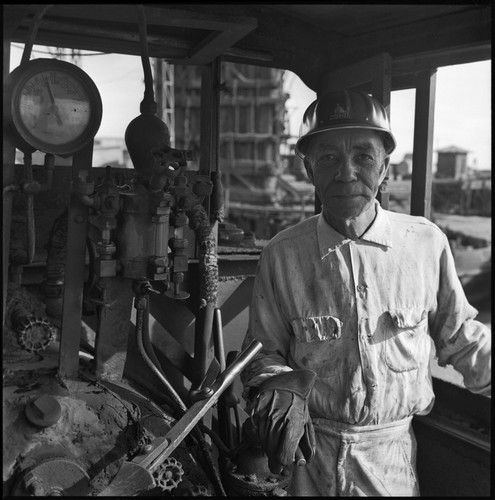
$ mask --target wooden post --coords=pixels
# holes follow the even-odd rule
[[[436,80],[436,69],[432,68],[419,74],[417,78],[416,93],[414,134],[413,159],[411,196],[411,215],[417,215],[430,218],[431,214],[432,163],[433,143],[434,115]]]

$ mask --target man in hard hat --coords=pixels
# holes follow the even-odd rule
[[[338,496],[419,496],[416,472],[416,444],[411,425],[412,415],[425,415],[431,410],[434,399],[429,365],[433,340],[440,367],[450,364],[463,375],[465,385],[472,393],[491,394],[490,329],[474,319],[478,313],[467,301],[458,278],[446,235],[428,219],[383,210],[375,198],[388,169],[390,154],[396,145],[384,107],[369,95],[349,90],[324,94],[309,106],[304,116],[301,135],[295,150],[303,159],[309,177],[322,204],[322,212],[276,235],[262,251],[254,287],[246,344],[256,337],[265,347],[242,374],[249,415],[245,427],[247,434],[260,443],[267,455],[270,469],[277,474],[302,453],[309,463],[304,467],[295,467],[288,494]]]

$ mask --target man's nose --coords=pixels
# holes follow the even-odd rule
[[[344,182],[351,182],[357,180],[357,167],[353,162],[351,158],[343,158],[339,166],[335,179]]]

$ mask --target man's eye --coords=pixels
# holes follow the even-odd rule
[[[329,153],[328,153],[319,157],[318,161],[329,162],[335,162],[337,159],[337,155]]]
[[[374,159],[372,155],[366,154],[362,153],[364,154],[359,154],[356,158],[356,160],[360,163],[370,163],[374,161]]]

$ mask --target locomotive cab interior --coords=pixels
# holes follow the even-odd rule
[[[262,246],[255,240],[265,236],[243,230],[231,223],[224,199],[239,185],[250,188],[252,197],[265,195],[244,174],[244,163],[225,160],[228,148],[236,149],[235,139],[221,142],[222,102],[235,107],[228,64],[259,68],[266,82],[280,71],[294,72],[316,96],[324,89],[352,88],[373,94],[393,117],[392,91],[415,90],[414,135],[410,189],[410,214],[432,218],[432,161],[437,68],[490,60],[492,6],[479,1],[471,4],[373,5],[335,4],[143,4],[4,4],[3,255],[3,311],[4,496],[123,495],[123,490],[144,496],[150,493],[179,496],[284,496],[288,478],[267,473],[258,455],[242,456],[242,424],[245,417],[238,374],[260,347],[241,353],[255,272]],[[436,400],[430,415],[414,418],[413,424],[418,444],[418,472],[422,496],[490,496],[490,398],[470,393],[460,383],[452,383],[437,367],[432,374]],[[140,110],[124,130],[128,168],[94,166],[95,137],[106,109],[91,75],[61,58],[37,57],[32,45],[140,57],[144,90],[121,104]],[[281,160],[271,121],[268,130],[243,146],[268,185],[274,166],[259,154],[270,143],[273,164]],[[174,67],[193,82],[187,100],[196,103],[195,111],[166,99],[167,72]],[[275,87],[263,96],[256,85],[252,93],[238,99],[273,106]],[[24,47],[20,65],[11,69],[12,44]],[[318,199],[301,207],[304,217],[319,212]],[[385,183],[379,193],[379,202],[388,209],[390,197]],[[41,117],[54,124],[45,135],[39,133]],[[137,475],[121,480],[124,463]],[[253,210],[253,227],[258,216],[249,199],[243,211]],[[171,448],[169,437],[175,426],[177,443]],[[183,422],[187,414],[196,416],[192,426]],[[176,121],[166,114],[176,109]],[[232,121],[248,119],[248,112]]]

